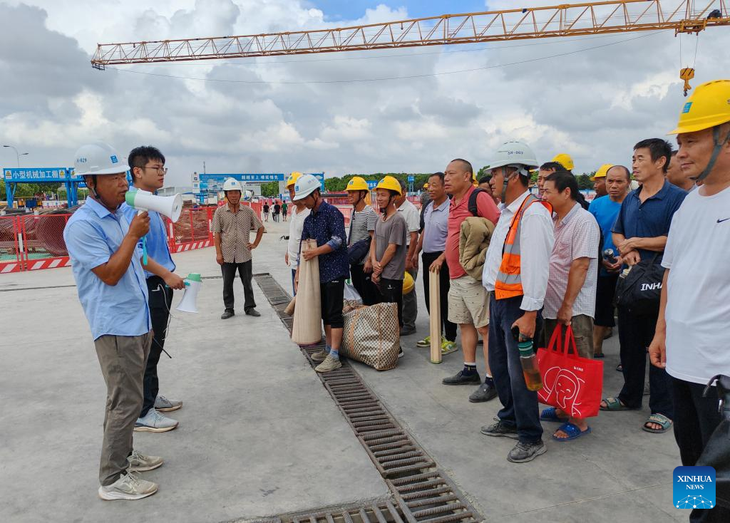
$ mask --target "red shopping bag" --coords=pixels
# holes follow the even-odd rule
[[[544,404],[559,408],[570,416],[580,418],[586,418],[598,415],[602,392],[603,376],[603,362],[578,356],[572,327],[565,328],[565,344],[562,343],[562,337],[563,325],[559,324],[552,335],[548,348],[539,348],[537,355],[538,363],[544,387],[538,392],[539,401]]]

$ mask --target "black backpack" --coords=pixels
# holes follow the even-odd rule
[[[479,217],[477,202],[478,195],[481,193],[486,193],[486,191],[477,187],[472,193],[469,198],[468,204],[468,208],[471,214],[475,217]]]

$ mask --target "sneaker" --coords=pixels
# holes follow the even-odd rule
[[[153,470],[160,467],[163,463],[162,457],[148,456],[143,455],[134,449],[132,453],[128,458],[129,463],[130,465],[128,469],[129,472],[145,472]]]
[[[327,357],[329,353],[325,350],[323,348],[323,350],[316,352],[311,355],[311,359],[316,362],[323,362]]]
[[[398,356],[399,359],[404,357],[405,354],[402,348],[403,347],[399,347],[399,351]]]
[[[127,473],[122,475],[116,482],[108,486],[100,486],[98,492],[99,497],[104,500],[137,500],[145,498],[156,493],[159,486],[155,483],[141,479],[133,473],[128,471]]]
[[[516,427],[511,427],[505,424],[501,421],[497,421],[496,423],[490,425],[486,425],[481,428],[480,432],[484,435],[496,437],[507,437],[513,439],[518,439],[518,433]]]
[[[328,354],[324,361],[319,365],[315,369],[316,372],[323,373],[333,371],[342,367],[342,365],[339,359],[335,358]]]
[[[493,399],[498,395],[495,387],[486,383],[482,383],[480,387],[469,396],[469,401],[473,403],[487,402]]]
[[[246,313],[244,314],[255,317],[260,317],[261,315],[257,310],[252,308],[244,312]]]
[[[221,315],[221,319],[226,320],[224,319],[228,319],[234,316],[235,314],[233,310],[227,310]]]
[[[419,347],[430,347],[430,336],[426,336],[424,339],[417,341],[416,345]]]
[[[152,407],[143,418],[138,418],[134,428],[134,432],[151,432],[160,433],[173,430],[178,426],[179,422],[170,418],[163,416]]]
[[[180,409],[183,405],[183,401],[174,400],[170,400],[163,396],[158,395],[155,401],[154,405],[154,409],[160,412],[169,412],[174,411]]]
[[[408,336],[416,333],[416,328],[414,327],[402,327],[400,331],[400,336]]]
[[[442,342],[441,347],[441,351],[442,355],[445,355],[450,354],[457,351],[458,347],[455,342],[450,341],[443,339]]]
[[[516,446],[510,451],[507,458],[509,462],[518,463],[522,463],[534,460],[536,457],[545,453],[547,449],[542,440],[538,440],[537,442],[529,443],[518,442]]]
[[[442,379],[442,384],[447,385],[474,385],[472,384],[481,385],[481,380],[479,374],[476,372],[468,374],[464,374],[463,370],[453,376]]]

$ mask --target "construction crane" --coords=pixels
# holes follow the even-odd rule
[[[697,7],[694,0],[671,2],[675,6],[666,12],[661,6],[671,3],[666,0],[616,0],[599,2],[457,14],[337,28],[264,34],[99,44],[91,62],[93,67],[102,70],[108,65],[141,64],[340,52],[504,41],[664,30],[674,30],[676,34],[698,34],[707,28],[730,25],[729,0],[700,0],[701,6]],[[681,74],[687,91],[695,70],[686,67]]]

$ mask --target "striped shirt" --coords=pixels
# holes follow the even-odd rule
[[[576,203],[568,213],[559,223],[555,217],[555,241],[550,258],[550,262],[548,284],[544,302],[543,317],[547,319],[557,319],[557,314],[562,304],[567,288],[570,269],[573,261],[580,258],[589,258],[589,268],[583,285],[573,305],[573,316],[584,315],[594,318],[596,297],[599,243],[600,239],[600,229],[593,215]]]
[[[221,248],[225,263],[245,263],[252,259],[251,251],[248,247],[250,240],[250,230],[258,231],[263,225],[250,207],[242,205],[235,214],[227,203],[217,208],[213,217],[213,233],[221,233]]]

